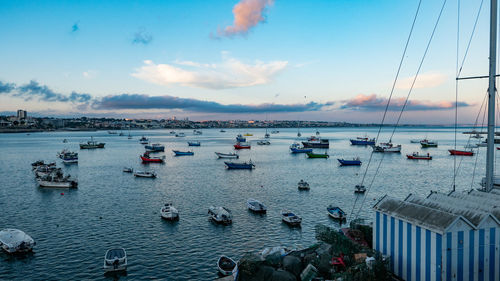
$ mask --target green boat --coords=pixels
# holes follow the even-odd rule
[[[306,153],[309,159],[310,158],[329,158],[329,156],[326,152],[323,154],[318,154],[311,152],[307,152],[309,153]]]
[[[438,147],[438,143],[436,141],[432,141],[425,139],[420,142],[422,148],[437,147]]]

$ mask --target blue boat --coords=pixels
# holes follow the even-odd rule
[[[188,141],[188,146],[199,146],[202,144],[198,141]]]
[[[375,145],[375,138],[370,139],[366,137],[358,137],[355,139],[350,139],[351,144],[354,145]]]
[[[165,148],[166,147],[160,144],[153,144],[151,145],[147,145],[146,144],[145,149],[152,152],[163,152]]]
[[[294,153],[309,153],[313,151],[313,149],[311,148],[305,148],[298,143],[293,143],[290,147],[291,152]]]
[[[246,138],[244,137],[240,134],[238,134],[236,138],[236,141],[239,142],[246,142]]]
[[[338,220],[342,220],[346,219],[346,214],[341,208],[337,206],[330,205],[327,207],[328,215],[332,218]]]
[[[184,151],[172,150],[175,154],[175,156],[190,156],[194,155],[194,152],[192,151]]]
[[[232,162],[224,162],[228,169],[253,169],[255,166],[251,161],[249,162],[244,162],[240,163]]]
[[[354,158],[356,159],[349,160],[341,159],[337,159],[343,167],[344,166],[360,166],[362,163],[359,158]]]

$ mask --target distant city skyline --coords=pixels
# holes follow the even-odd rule
[[[91,116],[164,119],[170,116],[187,117],[193,120],[230,120],[237,119],[310,120],[361,123],[380,123],[418,1],[387,1],[380,3],[364,1],[276,1],[272,0],[135,2],[123,1],[96,3],[85,2],[73,3],[58,1],[1,1],[0,36],[4,39],[0,47],[0,95],[2,99],[0,113],[13,112],[21,108],[40,116]],[[454,122],[457,9],[457,2],[448,2],[445,7],[434,38],[401,122],[405,124],[450,124]],[[423,1],[392,101],[386,123],[395,121],[404,102],[442,4],[438,1]],[[488,67],[488,6],[484,4],[461,76],[485,75]],[[487,86],[487,80],[460,81],[459,94],[459,123],[472,124],[478,115]],[[481,1],[475,0],[461,3],[459,62],[463,57]]]

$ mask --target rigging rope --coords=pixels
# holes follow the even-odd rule
[[[459,49],[460,43],[459,45],[460,39],[460,0],[458,0],[457,3],[457,19],[456,52],[456,78],[459,76]],[[459,79],[455,79],[455,114],[454,119],[455,117],[454,130],[454,148],[456,151],[457,147],[457,135],[458,113],[458,80]],[[453,157],[453,179],[452,190],[455,191],[456,187],[456,157]]]

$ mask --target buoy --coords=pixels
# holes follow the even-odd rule
[[[62,193],[61,191],[60,195],[64,195],[63,191]]]

